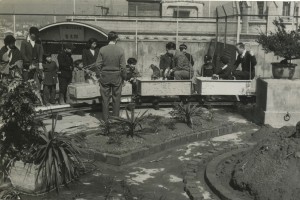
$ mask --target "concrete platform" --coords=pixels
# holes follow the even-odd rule
[[[257,119],[259,123],[268,124],[276,128],[279,128],[283,126],[295,126],[298,121],[300,121],[300,105],[299,101],[300,97],[300,80],[274,79],[257,79],[256,109],[256,113]]]

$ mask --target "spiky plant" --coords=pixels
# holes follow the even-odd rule
[[[170,113],[171,116],[176,119],[182,121],[187,124],[190,128],[193,128],[193,117],[198,116],[203,116],[204,114],[204,112],[202,108],[201,107],[197,107],[197,105],[192,105],[191,103],[185,104],[181,102],[182,103],[176,104],[174,105],[173,109]]]
[[[78,178],[79,174],[79,167],[84,167],[79,156],[81,151],[79,147],[83,140],[84,139],[77,135],[73,136],[69,136],[65,134],[56,132],[55,130],[57,119],[57,115],[56,118],[52,118],[52,128],[50,132],[44,131],[40,136],[42,142],[38,145],[36,145],[36,149],[34,151],[34,162],[38,167],[38,176],[42,175],[45,182],[47,191],[49,191],[54,185],[58,193],[60,184],[67,184],[74,179]]]
[[[121,123],[125,129],[127,133],[127,136],[131,136],[132,138],[135,134],[136,136],[136,130],[139,126],[141,130],[142,128],[142,124],[141,126],[142,121],[146,119],[145,114],[149,111],[147,110],[141,114],[141,112],[139,112],[135,117],[135,112],[133,108],[131,111],[130,111],[125,110],[126,114],[126,118],[116,117],[115,116],[109,117],[112,119],[116,121]],[[130,114],[128,113],[130,112]]]

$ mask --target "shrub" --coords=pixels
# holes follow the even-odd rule
[[[286,61],[290,61],[294,59],[300,58],[300,32],[299,34],[300,29],[289,31],[291,32],[286,31],[286,27],[283,22],[283,18],[279,18],[279,20],[274,20],[273,23],[276,27],[276,31],[274,32],[270,32],[269,34],[263,33],[261,32],[257,40],[258,43],[262,45],[262,48],[266,53],[273,52],[275,56],[279,56],[286,59],[284,60]]]
[[[0,137],[0,153],[2,158],[11,159],[13,158],[19,160],[26,162],[31,159],[30,150],[33,144],[39,143],[40,139],[38,136],[42,131],[40,128],[43,124],[40,120],[35,120],[35,112],[33,103],[37,101],[38,98],[34,91],[35,86],[33,82],[27,82],[8,80],[0,80],[1,95],[0,106],[0,118],[2,119],[3,125],[0,129],[1,136]]]

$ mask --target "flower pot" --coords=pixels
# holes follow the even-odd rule
[[[38,174],[38,166],[30,163],[24,164],[24,162],[20,161],[16,161],[12,167],[11,167],[9,175],[11,182],[14,187],[15,188],[21,191],[29,193],[34,193],[45,192],[47,188],[46,189],[46,184],[43,178],[44,176],[44,170],[41,171],[39,175]],[[51,187],[51,189],[55,187],[53,182],[53,187]]]
[[[285,64],[279,63],[271,63],[272,65],[272,69],[273,77],[276,79],[292,79],[295,71],[295,66],[296,68],[297,64],[293,64],[289,63]]]

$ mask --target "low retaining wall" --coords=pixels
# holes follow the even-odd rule
[[[159,144],[157,144],[147,148],[138,149],[138,150],[120,155],[117,155],[89,150],[84,156],[89,156],[93,155],[95,160],[103,162],[109,164],[119,166],[139,160],[153,154],[181,145],[200,140],[203,140],[223,135],[228,134],[233,132],[235,128],[234,124],[228,124],[230,125],[222,126],[218,127],[211,130],[206,130],[172,139],[169,141]]]

